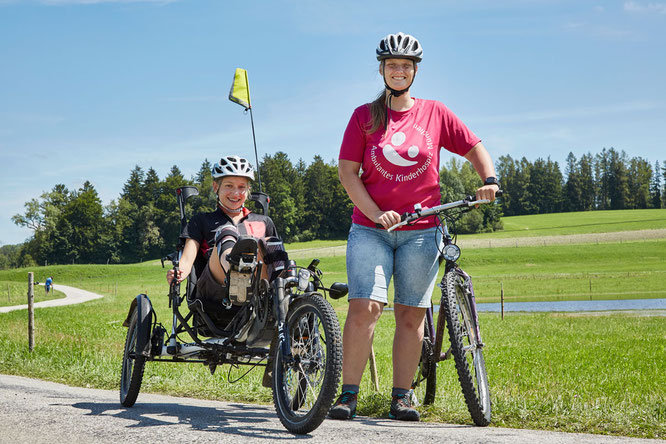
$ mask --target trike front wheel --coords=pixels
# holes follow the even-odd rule
[[[276,347],[274,361],[272,386],[275,407],[281,422],[291,433],[306,434],[317,428],[325,418],[334,400],[340,376],[342,363],[342,344],[339,324],[334,309],[318,293],[301,296],[290,308],[286,320],[293,359],[286,360],[282,353],[280,347]]]

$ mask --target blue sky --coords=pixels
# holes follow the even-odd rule
[[[86,179],[93,183],[105,204],[117,198],[133,166],[154,167],[162,178],[175,163],[188,177],[196,173],[203,160],[236,153],[254,158],[249,117],[227,98],[235,67],[248,69],[259,156],[285,150],[294,162],[301,158],[309,163],[316,153],[328,161],[336,159],[342,134],[353,108],[372,99],[382,87],[373,50],[386,33],[402,31],[418,37],[424,48],[424,59],[412,89],[412,96],[444,101],[482,139],[494,158],[507,154],[532,160],[549,156],[562,164],[570,150],[578,156],[611,147],[654,161],[666,161],[661,132],[666,128],[666,1],[561,1],[535,0],[343,1],[103,0],[0,0],[0,244],[20,243],[32,233],[11,223],[10,216],[23,211],[23,204],[60,183],[77,190]]]

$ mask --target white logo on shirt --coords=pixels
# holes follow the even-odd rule
[[[402,146],[406,139],[406,135],[402,132],[396,132],[391,138],[391,142],[394,146],[387,144],[383,147],[383,155],[389,162],[397,166],[408,167],[416,164],[418,162],[406,159],[399,154],[394,147]],[[411,158],[415,158],[419,153],[419,146],[413,145],[407,150],[407,155]]]
[[[415,123],[407,132],[399,131],[393,134],[390,139],[390,143],[383,146],[373,146],[370,153],[370,159],[377,172],[387,180],[398,182],[407,182],[415,179],[427,172],[435,158],[436,151],[430,135],[424,128]],[[410,141],[406,144],[411,145],[407,150],[400,149],[400,154],[396,148],[406,143],[409,137]],[[415,141],[419,139],[426,146],[422,150],[422,144]],[[402,168],[397,171],[394,166]],[[383,156],[379,155],[380,148]]]

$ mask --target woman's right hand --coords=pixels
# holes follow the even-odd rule
[[[396,212],[392,210],[387,211],[380,211],[375,214],[373,218],[373,222],[377,224],[382,225],[385,230],[400,222],[402,217]]]

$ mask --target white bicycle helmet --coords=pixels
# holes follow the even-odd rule
[[[422,61],[423,51],[419,41],[413,36],[400,32],[396,34],[389,34],[380,41],[376,50],[377,61],[380,61],[389,58],[402,58],[414,60],[417,64]]]
[[[228,176],[235,176],[246,177],[254,181],[254,170],[251,164],[245,159],[235,155],[222,157],[218,163],[215,163],[211,170],[212,178],[216,179]]]

